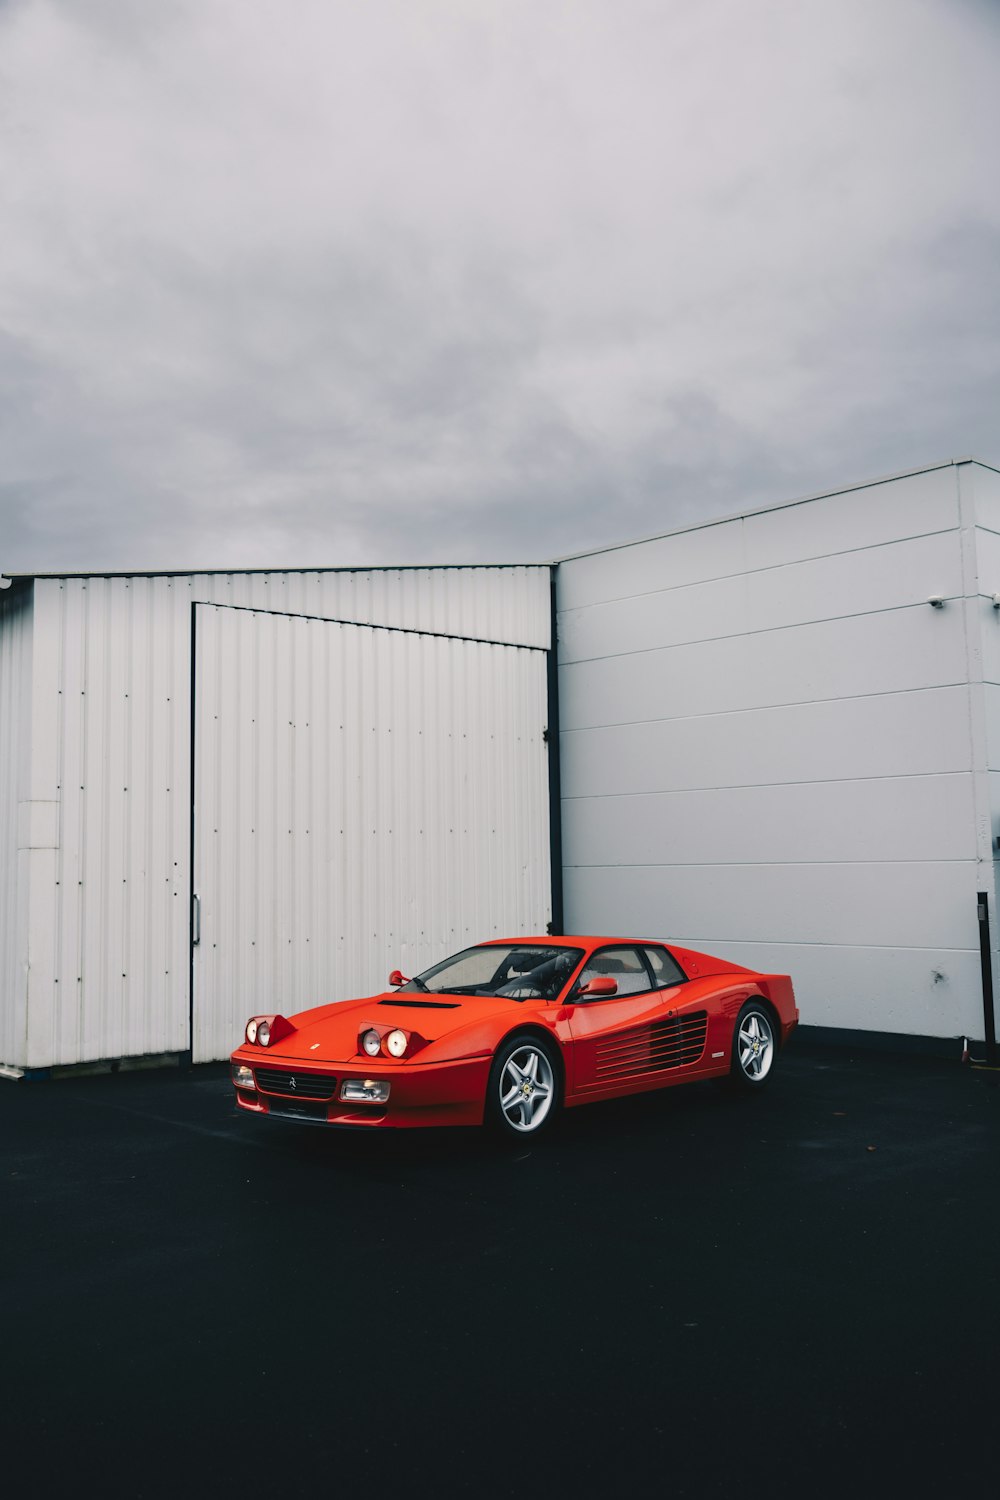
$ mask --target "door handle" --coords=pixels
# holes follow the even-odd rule
[[[195,893],[192,897],[192,945],[196,945],[200,943],[200,916],[201,910],[200,897]]]

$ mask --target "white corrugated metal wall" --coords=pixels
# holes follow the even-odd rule
[[[805,1019],[813,1024],[942,1036],[983,1035],[975,892],[993,884],[982,704],[981,631],[997,632],[996,614],[977,583],[971,509],[960,505],[959,474],[970,478],[977,465],[950,466],[561,563],[557,575],[566,925],[664,935],[760,967],[794,974]],[[933,593],[948,597],[941,610],[927,606]]]
[[[30,683],[32,652],[33,589],[25,582],[0,593],[0,1064],[23,1053],[27,1021],[27,879],[31,831],[28,806],[30,738],[26,730],[30,714]]]
[[[221,607],[198,608],[196,630],[195,890],[200,902],[200,940],[194,955],[194,1061],[228,1056],[249,1013],[295,1011],[333,999],[382,990],[392,966],[415,973],[448,952],[487,936],[543,930],[551,916],[548,801],[547,660],[544,651]]]
[[[551,630],[548,567],[247,574],[39,578],[34,583],[34,644],[29,727],[19,724],[18,743],[29,746],[33,849],[16,885],[29,904],[29,970],[26,1034],[15,1016],[5,1063],[32,1068],[100,1059],[186,1050],[189,1042],[191,604],[204,601],[459,634],[547,649]]]
[[[189,607],[176,579],[92,579],[37,580],[31,740],[33,795],[54,808],[58,824],[53,849],[37,862],[30,885],[31,933],[27,1051],[22,1065],[33,1067],[184,1049],[188,1026],[189,761]]]

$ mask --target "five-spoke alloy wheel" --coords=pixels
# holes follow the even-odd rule
[[[775,1057],[776,1049],[773,1020],[768,1010],[761,1002],[750,999],[741,1010],[734,1029],[731,1075],[736,1082],[744,1086],[756,1088],[763,1085],[771,1072]]]
[[[549,1123],[557,1111],[560,1089],[559,1067],[550,1045],[538,1036],[523,1036],[508,1039],[498,1050],[492,1065],[487,1089],[486,1110],[487,1120],[503,1133],[519,1137],[536,1133]]]

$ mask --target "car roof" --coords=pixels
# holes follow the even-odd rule
[[[634,936],[572,935],[542,935],[492,939],[475,946],[488,946],[522,944],[535,944],[553,946],[581,947],[626,944],[632,945],[652,943],[660,945],[665,944],[666,940],[661,938],[639,937]]]

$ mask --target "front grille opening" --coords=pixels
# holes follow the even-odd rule
[[[254,1071],[258,1091],[268,1095],[277,1095],[294,1099],[331,1100],[335,1095],[337,1079],[331,1075],[318,1074],[282,1069],[257,1067]]]

